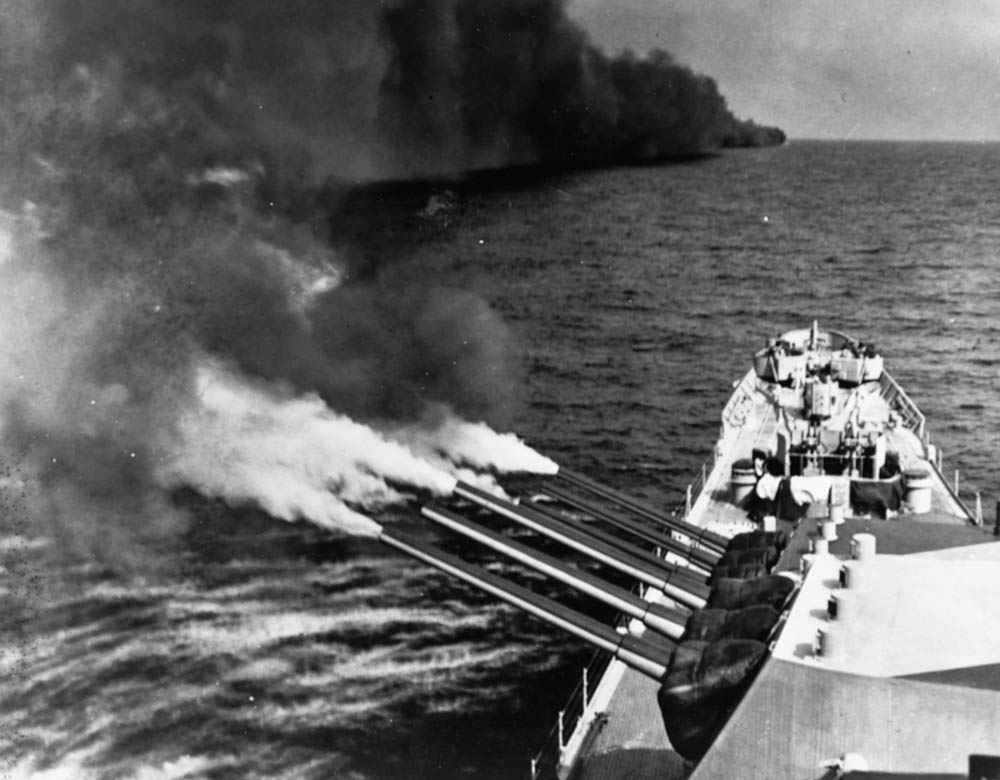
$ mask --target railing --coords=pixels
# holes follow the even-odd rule
[[[937,457],[932,457],[925,416],[894,379],[884,370],[879,381],[881,394],[891,408],[898,412],[905,427],[914,432],[924,447],[924,453],[931,468],[935,471],[946,491],[972,522],[981,525],[983,521],[980,494],[976,491],[976,508],[974,512],[965,502],[960,495],[959,470],[955,470],[954,486],[950,483],[942,471],[940,452],[937,452]]]
[[[531,780],[547,780],[558,777],[558,770],[562,763],[564,752],[578,728],[591,728],[590,715],[591,694],[612,661],[612,655],[604,651],[596,651],[583,671],[581,678],[558,716],[557,721],[547,736],[540,751],[531,759]],[[709,458],[704,462],[694,480],[686,486],[685,497],[671,512],[671,516],[685,518],[690,514],[693,504],[701,494],[720,454],[716,446]],[[627,630],[628,616],[619,613],[614,624],[620,630]],[[631,589],[635,592],[641,587],[638,583]]]
[[[686,486],[684,500],[678,503],[671,511],[671,516],[686,519],[691,512],[692,508],[704,489],[708,479],[714,468],[718,457],[718,450],[714,448],[711,455],[702,465],[694,480]]]
[[[924,415],[894,379],[884,369],[879,381],[881,395],[890,407],[899,413],[905,427],[913,431],[926,447],[926,423]]]
[[[587,665],[583,668],[581,678],[571,693],[564,707],[559,711],[556,723],[550,731],[541,749],[531,760],[531,780],[556,778],[567,746],[578,727],[590,728],[590,706],[592,702],[592,693],[613,659],[610,653],[600,650],[594,653]],[[630,619],[622,613],[616,617],[615,626],[620,630],[624,629]],[[632,589],[635,593],[640,586],[636,584]]]
[[[732,427],[742,427],[749,410],[746,405],[752,404],[753,394],[749,386],[754,384],[756,376],[752,368],[737,384],[734,392],[723,409],[722,418],[724,425]]]
[[[961,497],[959,493],[959,472],[956,468],[955,475],[955,482],[954,487],[950,484],[942,472],[938,464],[931,459],[928,459],[930,466],[937,474],[946,491],[951,497],[966,514],[969,519],[978,525],[982,525],[982,514],[980,494],[976,492],[977,500],[977,511],[974,513]]]

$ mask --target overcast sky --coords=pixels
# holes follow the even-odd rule
[[[780,126],[794,138],[1000,140],[1000,0],[570,0],[569,13],[585,25],[597,43],[612,53],[627,47],[639,53],[655,47],[666,49],[684,64],[715,78],[737,116]]]

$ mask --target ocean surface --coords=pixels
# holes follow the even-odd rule
[[[892,372],[928,417],[932,439],[944,452],[946,475],[960,469],[962,494],[971,504],[980,490],[988,523],[999,495],[993,452],[1000,435],[997,377],[1000,364],[1000,145],[795,142],[779,148],[729,152],[682,164],[537,173],[463,184],[444,194],[438,229],[423,233],[398,262],[403,270],[482,297],[502,318],[513,367],[494,381],[508,402],[508,428],[557,461],[665,507],[675,506],[713,447],[722,407],[758,347],[771,335],[817,321],[877,344]],[[524,778],[590,652],[579,643],[366,540],[344,539],[187,495],[197,522],[166,576],[125,575],[83,563],[52,571],[43,551],[60,540],[25,535],[8,522],[0,539],[0,589],[9,605],[0,614],[0,778],[477,778]],[[422,524],[412,507],[379,517],[453,549],[461,546]],[[482,554],[480,561],[501,572],[506,566]]]

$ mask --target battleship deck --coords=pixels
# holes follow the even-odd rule
[[[788,739],[777,740],[788,759],[785,773],[774,774],[776,754],[769,754],[766,760],[752,760],[761,736],[745,733],[757,727],[778,729],[782,719],[795,722],[805,697],[831,695],[829,676],[812,674],[801,658],[793,676],[779,667],[791,661],[772,656],[711,751],[696,765],[684,760],[672,748],[662,726],[656,700],[658,683],[613,661],[594,697],[600,710],[582,719],[575,740],[568,741],[560,774],[579,780],[608,780],[615,778],[806,777],[815,775],[816,760],[829,759],[838,748],[828,739],[808,737],[808,718],[800,728],[788,728],[801,745],[793,750]],[[925,472],[930,485],[929,511],[901,513],[888,519],[849,516],[847,529],[887,530],[884,553],[912,553],[957,545],[981,544],[992,539],[974,525],[972,515],[941,475],[936,448],[930,446],[922,415],[887,373],[877,382],[865,383],[851,393],[850,410],[854,421],[883,421],[886,449],[898,455],[900,470]],[[723,414],[723,424],[711,467],[686,519],[693,524],[731,533],[747,529],[747,511],[733,502],[730,480],[734,467],[756,449],[772,452],[779,448],[778,433],[804,415],[798,391],[762,380],[751,370],[739,383]],[[886,672],[877,677],[889,690],[854,730],[874,729],[870,719],[886,717],[891,724],[900,720],[899,707],[914,706],[940,691],[907,689]],[[959,740],[953,751],[939,751],[935,760],[926,754],[939,737],[905,760],[897,760],[894,766],[908,768],[915,764],[953,771],[965,770],[955,762],[970,744],[985,749],[985,739]],[[795,570],[828,507],[821,501],[812,507],[805,522],[801,523],[779,567]],[[854,687],[864,686],[881,651],[871,646],[864,661],[839,674],[864,678],[847,682],[840,696],[848,707]],[[970,709],[994,727],[1000,726],[1000,698],[993,694],[973,694]],[[982,617],[982,607],[964,601],[952,606],[947,596],[924,603],[928,609]],[[928,672],[948,663],[940,648],[924,649],[923,671]],[[984,566],[978,587],[1000,588],[996,573],[1000,567]],[[798,630],[812,636],[823,619],[813,607]],[[797,678],[803,690],[778,701],[768,682],[781,686],[794,685]],[[954,584],[946,581],[955,568],[941,572],[941,589],[954,599]],[[950,690],[942,699],[959,707],[963,691]],[[910,611],[914,627],[926,623],[926,610]],[[845,533],[831,547],[831,553],[846,553]],[[1000,661],[989,648],[974,658],[985,662]],[[733,761],[755,767],[753,773],[734,769]],[[965,729],[971,735],[986,733],[980,724]],[[884,754],[877,755],[883,765],[891,762]],[[1000,635],[990,645],[1000,648]],[[795,524],[783,523],[791,531]]]
[[[514,500],[459,481],[453,491],[454,511],[434,504],[423,507],[422,515],[620,612],[614,626],[393,529],[382,528],[381,540],[588,642],[600,651],[543,750],[532,762],[533,779],[554,771],[563,780],[774,778],[805,780],[847,758],[883,774],[926,770],[960,777],[970,754],[995,749],[990,741],[1000,730],[1000,605],[1000,548],[940,473],[940,454],[929,438],[924,417],[884,368],[873,347],[814,326],[788,332],[755,355],[753,368],[737,382],[723,413],[720,434],[697,491],[689,487],[683,509],[667,513],[565,468]],[[519,526],[639,584],[637,592],[478,523],[479,514]]]
[[[829,555],[815,559],[768,661],[711,749],[690,777],[695,780],[732,776],[760,780],[810,778],[818,767],[848,753],[862,757],[873,770],[964,778],[969,754],[995,752],[1000,731],[1000,602],[993,598],[1000,584],[1000,546],[988,530],[929,522],[916,526],[867,520],[847,520]],[[877,533],[880,554],[864,564],[864,580],[852,589],[839,588],[838,573],[854,533]],[[817,656],[812,646],[818,631],[838,631],[838,652]],[[832,595],[850,596],[850,613],[832,622],[826,613]],[[791,545],[786,564],[799,560],[805,551],[801,545]],[[815,526],[807,523],[802,530],[812,532]]]

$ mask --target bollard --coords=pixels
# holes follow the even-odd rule
[[[842,524],[844,521],[844,506],[841,504],[831,504],[829,507],[829,520],[838,525]]]
[[[830,624],[819,629],[816,644],[816,654],[825,659],[834,659],[843,654],[843,640],[842,633]]]
[[[873,534],[867,533],[859,533],[853,535],[850,545],[851,558],[859,561],[863,563],[868,562],[874,559],[876,555],[876,538]]]
[[[864,571],[860,561],[855,560],[851,560],[844,563],[840,570],[839,578],[841,587],[848,590],[857,590],[861,588],[863,584]]]
[[[833,591],[828,601],[828,618],[842,623],[851,619],[854,611],[854,594],[843,590]]]

